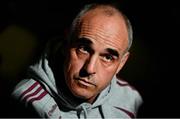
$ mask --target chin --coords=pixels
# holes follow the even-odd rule
[[[85,89],[77,88],[73,88],[71,91],[73,94],[75,96],[82,99],[89,99],[90,98],[92,94],[88,91]]]
[[[70,81],[68,86],[72,94],[77,98],[84,100],[88,100],[92,98],[93,96],[94,98],[94,91],[95,91],[94,87],[88,87],[80,84],[74,81],[71,82]]]
[[[97,94],[92,91],[94,90],[83,89],[85,88],[75,87],[77,88],[73,88],[71,91],[73,95],[77,98],[81,100],[89,103],[93,103],[95,98],[96,98]]]

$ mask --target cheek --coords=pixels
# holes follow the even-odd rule
[[[99,88],[102,89],[106,87],[111,81],[113,77],[115,74],[116,70],[111,70],[101,69],[101,70],[98,74],[98,78],[96,78],[100,80],[98,81],[99,85]]]
[[[106,72],[107,73],[102,73],[100,77],[101,80],[102,78],[102,81],[100,82],[106,83],[110,82],[113,76],[113,74]]]
[[[68,64],[68,68],[67,72],[71,74],[70,75],[75,72],[78,72],[81,68],[83,65],[83,61],[79,59],[76,53],[74,52],[76,51],[71,51],[69,59],[69,62],[66,64]]]
[[[112,78],[116,73],[117,70],[119,65],[118,63],[114,64],[110,65],[112,66],[106,67],[103,65],[99,65],[99,67],[98,72],[100,76],[106,79]]]

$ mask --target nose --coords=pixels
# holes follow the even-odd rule
[[[86,71],[90,74],[95,74],[96,73],[97,65],[97,57],[95,56],[93,56],[88,59],[87,60],[85,66]]]
[[[81,71],[81,75],[84,76],[88,76],[96,73],[96,68],[97,70],[96,66],[97,68],[97,59],[94,55],[94,57],[90,57],[86,59],[85,63]]]

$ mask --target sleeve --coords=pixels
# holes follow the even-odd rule
[[[26,80],[22,80],[15,88],[12,94],[12,97],[23,105],[24,105],[25,108],[33,110],[40,116],[44,115],[44,114],[43,110],[42,110],[49,99],[49,95],[48,97],[47,93],[45,89],[44,90],[40,83],[32,79],[24,79]]]
[[[131,117],[136,117],[137,113],[139,108],[143,102],[143,100],[139,92],[127,82],[122,80],[116,79],[114,82],[114,86],[112,90],[112,97],[114,98],[111,98],[111,102],[112,106],[119,110],[123,111]]]

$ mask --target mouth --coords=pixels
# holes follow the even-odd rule
[[[95,84],[91,82],[86,79],[80,78],[75,78],[75,80],[77,80],[79,84],[83,85],[87,87],[96,86]]]

